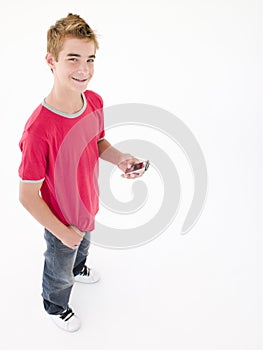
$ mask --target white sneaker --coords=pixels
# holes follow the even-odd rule
[[[96,270],[88,268],[87,266],[84,266],[82,270],[79,275],[75,276],[75,280],[76,282],[90,284],[98,282],[100,280],[100,276],[98,272]]]
[[[49,315],[55,324],[60,328],[68,332],[74,332],[80,329],[81,325],[80,320],[76,317],[71,308],[68,307],[67,309],[60,314],[56,315]]]

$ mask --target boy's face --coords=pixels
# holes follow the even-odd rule
[[[92,77],[94,72],[95,46],[93,42],[81,39],[73,38],[65,38],[57,60],[49,53],[47,54],[46,59],[48,64],[52,70],[54,75],[54,84],[57,88],[61,88],[64,92],[67,91],[83,92],[86,90],[88,83]]]

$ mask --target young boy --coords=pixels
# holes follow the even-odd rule
[[[19,145],[22,152],[22,160],[19,168],[20,184],[19,200],[22,204],[45,229],[45,238],[47,245],[43,275],[43,301],[45,309],[57,326],[69,332],[74,332],[80,328],[80,322],[68,304],[74,282],[94,283],[99,280],[98,274],[85,265],[90,243],[90,233],[94,228],[94,218],[98,210],[97,166],[99,157],[116,165],[124,172],[123,177],[134,178],[141,175],[125,174],[125,170],[140,161],[135,158],[116,149],[104,138],[102,100],[100,96],[94,92],[86,89],[88,84],[94,73],[94,62],[98,43],[94,32],[84,20],[77,15],[69,14],[68,16],[57,21],[49,30],[47,36],[47,50],[46,61],[53,74],[54,82],[52,90],[42,103],[33,113],[27,122]]]

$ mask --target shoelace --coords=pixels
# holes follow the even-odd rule
[[[64,311],[60,316],[61,319],[65,321],[68,321],[74,314],[71,308],[68,307],[67,310]]]
[[[89,268],[86,266],[85,265],[80,273],[80,275],[85,276],[89,276],[90,274],[90,268]]]

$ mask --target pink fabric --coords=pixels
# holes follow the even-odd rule
[[[62,116],[51,111],[42,105],[37,108],[27,122],[19,144],[22,152],[22,160],[19,169],[19,175],[22,181],[27,181],[31,182],[44,180],[41,190],[41,195],[53,213],[66,225],[73,224],[82,231],[90,231],[94,229],[94,217],[98,210],[98,153],[98,140],[104,137],[103,101],[99,95],[88,90],[84,93],[87,103],[86,109],[79,116],[72,118]]]

